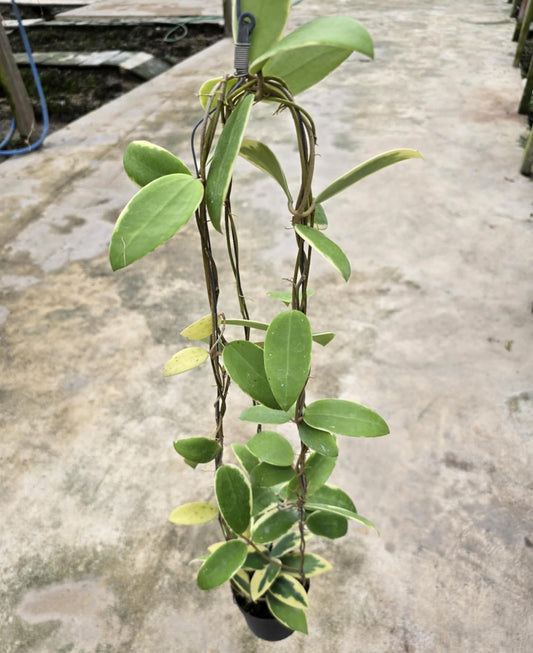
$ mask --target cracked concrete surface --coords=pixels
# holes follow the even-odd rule
[[[232,67],[231,45],[224,41],[48,138],[42,151],[1,163],[0,262],[1,548],[0,629],[5,653],[207,653],[314,650],[318,653],[530,652],[533,635],[533,530],[532,503],[533,397],[531,252],[533,235],[531,182],[518,174],[524,119],[516,114],[522,82],[512,65],[512,26],[504,0],[475,0],[457,7],[441,0],[400,2],[334,0],[327,11],[354,16],[366,25],[376,42],[375,62],[354,55],[330,78],[300,98],[316,120],[319,134],[316,190],[369,156],[398,146],[419,148],[426,160],[404,162],[362,182],[326,205],[332,238],[342,243],[355,271],[346,286],[323,262],[316,260],[310,316],[316,330],[334,329],[338,335],[327,349],[316,349],[310,395],[350,398],[376,408],[388,421],[392,435],[371,442],[344,439],[333,482],[349,491],[360,511],[379,524],[380,537],[351,527],[348,538],[316,546],[335,565],[332,573],[313,582],[308,639],[298,634],[276,645],[257,641],[249,634],[225,587],[203,594],[196,586],[193,559],[218,534],[215,524],[183,531],[165,522],[177,504],[211,492],[211,473],[190,471],[173,452],[172,440],[211,432],[211,389],[207,368],[168,380],[161,377],[163,363],[184,344],[178,331],[207,312],[198,265],[199,245],[192,224],[155,253],[120,273],[111,273],[105,253],[115,218],[135,190],[121,169],[121,155],[130,139],[151,139],[189,161],[188,134],[201,113],[195,95],[202,81]],[[290,269],[290,235],[283,199],[274,197],[274,186],[241,161],[238,172],[248,190],[236,200],[244,268],[251,273],[245,287],[257,319],[270,319],[278,307],[263,291],[283,288]],[[248,132],[269,142],[295,181],[287,118],[261,111]],[[325,11],[323,3],[307,0],[294,8],[294,23]],[[248,426],[238,422],[234,438],[244,439]],[[236,393],[230,420],[245,403]],[[225,313],[235,310],[231,298],[223,297]]]

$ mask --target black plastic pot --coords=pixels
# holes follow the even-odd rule
[[[275,619],[270,612],[265,601],[251,602],[241,595],[233,591],[233,597],[244,617],[250,630],[257,637],[269,641],[278,641],[289,637],[294,631],[288,628]]]

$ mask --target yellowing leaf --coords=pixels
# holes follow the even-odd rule
[[[174,524],[183,525],[195,525],[209,522],[218,515],[218,507],[214,504],[206,502],[191,502],[178,507],[169,515],[168,520]]]
[[[187,327],[179,334],[190,340],[202,340],[211,335],[212,327],[212,319],[210,314],[201,318]]]
[[[168,360],[164,367],[163,376],[167,377],[183,373],[200,365],[206,361],[210,354],[204,349],[200,347],[190,347],[176,353],[172,358]]]

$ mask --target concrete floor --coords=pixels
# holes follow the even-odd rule
[[[516,113],[522,84],[513,67],[509,5],[503,0],[393,2],[333,0],[328,12],[351,15],[364,22],[376,41],[375,62],[354,56],[328,80],[300,99],[317,119],[319,150],[316,190],[369,156],[396,147],[418,148],[426,158],[389,168],[327,203],[331,237],[341,242],[355,270],[348,285],[317,259],[310,316],[315,328],[337,330],[336,340],[315,355],[312,394],[349,398],[372,406],[388,420],[392,435],[373,441],[342,440],[341,458],[332,481],[350,492],[361,512],[379,524],[380,537],[351,527],[348,538],[319,546],[335,570],[312,583],[309,637],[298,635],[274,645],[252,638],[224,587],[205,594],[196,588],[193,558],[217,534],[215,525],[183,530],[166,523],[168,513],[180,503],[211,492],[211,472],[193,472],[173,453],[172,440],[211,432],[210,402],[213,398],[207,368],[164,380],[161,365],[184,344],[179,330],[207,312],[198,260],[198,241],[192,224],[158,252],[125,270],[111,273],[106,250],[117,214],[135,190],[121,169],[121,155],[129,140],[147,138],[167,147],[189,162],[188,134],[201,113],[195,94],[202,81],[232,67],[232,46],[225,41],[49,137],[40,152],[1,163],[0,266],[1,585],[1,650],[6,653],[210,653],[243,652],[388,653],[407,652],[530,653],[533,639],[533,460],[532,266],[533,210],[531,181],[518,174],[525,120]],[[241,163],[238,176],[247,188],[235,204],[241,230],[243,265],[251,274],[245,288],[258,318],[270,319],[277,307],[264,290],[282,289],[290,268],[288,215],[272,184]],[[268,141],[289,168],[294,153],[286,119],[262,113],[249,127],[249,135]],[[323,3],[307,0],[293,9],[296,23],[323,10]],[[236,424],[235,438],[244,438],[245,425]],[[234,305],[225,297],[223,310],[230,314]]]

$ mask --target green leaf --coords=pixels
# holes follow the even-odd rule
[[[307,510],[318,510],[331,513],[360,523],[377,531],[376,526],[369,520],[360,515],[359,514],[341,507],[328,505],[312,501],[307,501],[305,506]]]
[[[278,558],[297,548],[299,548],[300,544],[300,533],[292,532],[285,535],[279,540],[275,543],[270,553],[272,557]]]
[[[205,362],[209,357],[209,352],[200,347],[189,347],[179,351],[170,359],[166,363],[163,370],[163,376],[167,377],[183,373],[199,366]]]
[[[355,506],[349,495],[340,488],[328,485],[323,485],[316,490],[308,494],[309,500],[315,503],[319,503],[343,508],[355,513],[358,513]]]
[[[306,524],[310,532],[318,536],[325,537],[329,539],[336,539],[346,535],[348,528],[348,522],[346,518],[335,514],[321,511],[315,511],[307,517]]]
[[[250,320],[238,319],[225,319],[224,322],[225,325],[230,325],[239,326],[258,329],[259,330],[266,331],[268,327],[268,323],[259,322]]]
[[[266,596],[267,604],[271,613],[277,620],[290,629],[307,634],[308,632],[305,610],[294,608],[283,602],[278,599],[269,592]]]
[[[264,363],[267,379],[274,395],[282,409],[288,410],[298,398],[306,383],[309,374],[311,361],[312,339],[311,328],[308,319],[301,311],[289,310],[278,314],[271,322],[266,332],[264,348]]]
[[[240,150],[245,131],[249,118],[254,97],[250,94],[244,97],[229,117],[220,135],[207,176],[206,187],[206,202],[209,214],[213,225],[217,231],[221,232],[221,222],[222,210],[233,172],[234,164]]]
[[[232,582],[238,589],[244,595],[251,600],[250,581],[250,574],[241,567],[232,578]]]
[[[262,462],[254,468],[251,473],[251,478],[252,484],[262,487],[272,487],[291,480],[296,474],[291,466],[283,467],[275,466],[265,462]]]
[[[252,516],[256,517],[261,513],[269,509],[275,508],[279,502],[275,492],[269,488],[265,487],[254,486],[252,489],[253,497]]]
[[[305,553],[304,556],[304,572],[306,577],[310,578],[331,570],[331,565],[323,558],[315,554]],[[299,576],[300,558],[300,554],[292,553],[287,555],[283,556],[282,560],[283,564],[294,569],[294,571],[286,571],[290,574]]]
[[[167,241],[182,227],[186,224],[202,200],[204,192],[203,184],[189,174],[177,174],[165,175],[153,181],[139,190],[126,206],[118,218],[110,241],[109,256],[112,269],[116,270],[124,267],[141,258]]]
[[[289,201],[292,201],[292,198],[283,169],[273,152],[264,144],[258,141],[249,139],[244,139],[241,146],[240,155],[246,160],[273,178],[281,187],[284,191]]]
[[[328,457],[336,458],[338,455],[338,447],[335,435],[322,430],[312,428],[304,422],[301,422],[298,426],[299,437],[304,444],[310,449]]]
[[[280,407],[275,398],[269,385],[265,371],[263,350],[251,342],[243,340],[237,340],[226,345],[223,351],[223,361],[227,371],[233,381],[249,396],[262,404],[274,409],[279,409]]]
[[[331,342],[335,336],[335,334],[331,332],[322,332],[320,333],[314,333],[312,337],[314,342],[316,342],[322,346],[325,346]]]
[[[283,424],[289,422],[291,419],[291,415],[284,411],[274,409],[259,405],[255,405],[244,410],[239,416],[240,420],[261,424]]]
[[[266,567],[267,561],[259,553],[255,552],[249,552],[245,562],[243,568],[249,571],[253,571],[260,570]]]
[[[266,2],[263,0],[241,0],[241,13],[248,12],[252,13],[256,19],[256,23],[251,36],[251,42],[249,56],[250,61],[258,57],[271,47],[280,38],[284,31],[287,23],[290,7],[291,0],[269,0]],[[236,5],[235,0],[233,0],[233,29],[234,41],[237,42],[236,11]]]
[[[325,230],[328,226],[328,220],[325,212],[321,204],[316,204],[315,207],[314,222],[314,226],[320,230]]]
[[[196,464],[209,462],[217,456],[221,449],[220,445],[214,440],[203,437],[193,437],[180,440],[174,443],[175,450],[187,460]]]
[[[180,506],[173,510],[168,519],[171,523],[182,525],[193,525],[206,523],[218,516],[218,507],[212,503],[204,502],[191,502]]]
[[[252,577],[250,587],[252,600],[255,602],[268,590],[280,574],[281,570],[280,561],[276,561],[269,564],[264,568],[255,572]]]
[[[279,600],[294,608],[302,609],[306,610],[309,606],[307,594],[302,584],[292,576],[285,573],[281,573],[270,589],[270,594],[274,596]]]
[[[322,455],[314,451],[305,462],[305,470],[307,489],[308,493],[314,492],[327,481],[336,465],[336,458],[328,457]],[[295,497],[298,486],[298,478],[295,476],[281,492],[282,497],[293,500]]]
[[[336,458],[324,456],[316,452],[313,452],[306,461],[305,468],[305,472],[306,476],[308,493],[313,493],[327,481],[336,465]]]
[[[330,263],[334,267],[338,270],[347,282],[351,274],[351,266],[346,256],[340,247],[321,232],[304,225],[295,225],[295,231]]]
[[[211,315],[207,315],[194,322],[194,323],[183,329],[180,335],[190,340],[203,340],[211,335],[212,329],[212,319]]]
[[[248,552],[246,543],[236,540],[231,540],[226,542],[214,551],[203,564],[200,569],[197,576],[197,583],[200,588],[204,590],[215,588],[227,581],[241,568],[245,561]]]
[[[260,462],[258,458],[252,454],[246,446],[241,444],[235,444],[231,445],[235,455],[238,459],[241,464],[248,474],[251,474],[252,471]]]
[[[282,536],[298,521],[298,512],[294,509],[289,509],[285,510],[277,510],[267,513],[258,519],[254,524],[252,528],[252,538],[254,542],[261,544],[270,543]]]
[[[288,440],[282,435],[272,431],[261,431],[248,440],[247,445],[251,452],[261,460],[272,465],[283,467],[291,465],[294,459],[294,452],[292,446]]]
[[[252,508],[252,490],[249,481],[239,468],[230,464],[226,464],[219,468],[215,475],[215,492],[220,511],[224,520],[231,529],[236,533],[241,534],[247,529],[250,523]]]
[[[343,435],[355,437],[375,437],[389,434],[389,428],[383,419],[373,411],[361,405],[349,401],[337,399],[323,399],[311,403],[305,410],[304,419],[307,424],[316,428]]]
[[[323,202],[365,177],[386,167],[404,160],[414,158],[423,158],[419,151],[409,149],[400,149],[389,151],[381,154],[361,164],[336,180],[320,193],[315,199],[316,202]]]
[[[291,305],[292,301],[292,292],[288,291],[270,291],[265,294],[271,297],[278,299],[284,303],[287,306]],[[315,291],[308,289],[306,293],[307,298],[311,297]],[[300,291],[300,299],[303,297]]]
[[[159,146],[146,141],[139,140],[131,142],[127,147],[123,159],[123,164],[127,175],[133,182],[142,187],[159,178],[171,174],[179,173],[191,175],[187,166],[180,160],[167,150]]]
[[[250,72],[255,73],[262,68],[265,76],[281,76],[295,95],[321,80],[342,63],[354,50],[370,57],[374,56],[371,38],[365,28],[358,22],[350,18],[338,16],[330,16],[316,19],[305,24],[292,32],[251,63]]]

